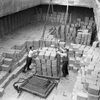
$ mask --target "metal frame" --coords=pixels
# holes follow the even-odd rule
[[[50,82],[49,86],[48,86],[45,94],[37,92],[38,91],[31,90],[25,87],[26,83],[27,85],[29,81],[32,77],[31,77],[27,79],[28,80],[23,83],[22,84],[19,88],[20,92],[18,93],[20,93],[18,97],[21,95],[23,91],[25,91],[32,94],[39,96],[43,98],[46,98],[50,93],[53,89],[54,87],[58,85],[59,84],[55,81],[54,80],[41,77],[38,78],[43,79],[51,81]],[[35,77],[39,77],[37,76],[35,75]]]

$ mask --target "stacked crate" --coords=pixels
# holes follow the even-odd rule
[[[74,32],[73,34],[74,29],[75,28],[71,27],[69,29],[69,40],[72,41],[73,36]]]
[[[80,65],[81,65],[81,67],[88,66],[91,62],[93,58],[93,51],[95,50],[93,48],[87,47],[86,49],[84,49],[83,55],[80,61]],[[86,49],[88,49],[86,50]]]
[[[47,35],[45,38],[45,46],[47,47],[51,46],[54,40],[54,36],[52,35]]]
[[[66,41],[69,41],[69,29],[70,25],[66,25],[65,28],[65,32],[66,36],[64,37],[66,37]]]
[[[89,21],[89,17],[85,17],[84,21],[86,26],[87,24],[88,26]]]
[[[58,13],[57,14],[57,22],[60,23],[60,20],[61,16],[60,12]]]
[[[50,34],[46,36],[45,39],[44,44],[45,42],[45,47],[51,47],[49,46],[54,45],[56,47],[60,46],[59,45],[59,41],[60,41],[57,37],[56,39],[54,35],[50,35]]]
[[[7,71],[0,71],[0,84],[2,84],[5,79],[6,79],[9,74]]]
[[[65,20],[65,13],[61,12],[56,13],[58,12],[54,12],[53,14],[49,14],[48,19],[48,23],[49,22],[53,23],[51,22],[56,23],[54,22],[58,23],[65,24],[64,20],[65,22],[64,18]],[[46,19],[47,14],[46,13],[42,13],[42,20],[45,21],[47,20],[47,17]],[[39,15],[38,14],[38,16],[39,16]]]
[[[74,52],[72,48],[69,48],[69,69],[73,70],[73,71],[77,71],[76,67],[75,66],[75,57]],[[75,70],[75,69],[76,69],[76,70]]]
[[[81,55],[80,57],[81,53],[79,49],[82,45],[77,44],[79,45],[71,43],[71,45],[69,49],[69,68],[75,72],[77,72],[80,68],[80,61]],[[82,49],[82,51],[83,51],[83,50]]]
[[[72,40],[71,37],[72,39],[72,35],[69,30],[70,29],[69,25],[60,25],[58,28],[58,38],[62,40],[60,41],[68,41]],[[73,32],[72,31],[72,33],[73,33]]]
[[[75,60],[76,64],[75,64],[79,70],[81,67],[81,66],[80,62],[82,57],[83,57],[84,51],[86,47],[85,45],[80,45],[78,49],[77,51],[76,49],[75,56]]]
[[[19,66],[22,65],[25,61],[26,60],[25,58],[24,59],[22,59],[26,53],[26,52],[28,52],[29,48],[27,47],[27,42],[24,43],[23,44],[14,45],[11,49],[14,50],[14,55],[13,55],[13,64],[18,62],[18,66],[14,66],[14,65],[12,65],[12,71],[14,71]],[[10,58],[8,57],[8,58]],[[22,59],[22,60],[21,60]]]
[[[74,25],[73,29],[72,38],[72,42],[75,43],[76,33],[76,29]]]
[[[76,44],[80,44],[81,42],[82,34],[81,36],[82,32],[78,32],[77,35],[76,40]]]
[[[74,25],[75,24],[72,24],[71,28],[69,24],[67,25],[60,25],[58,28],[58,38],[62,40],[63,41],[71,42],[75,43],[76,33],[76,29]]]
[[[65,37],[64,32],[65,25],[61,25],[61,32],[60,30],[61,38],[60,38],[63,42],[64,40],[64,35]]]
[[[82,61],[85,60],[86,61],[85,57],[87,56],[87,52],[91,54],[90,55],[92,54],[94,49],[89,46],[78,44],[74,44],[72,43],[68,46],[67,44],[67,48],[69,48],[69,68],[74,71],[77,72],[81,67],[81,65],[82,67],[84,63],[86,64],[88,63]],[[91,56],[87,59],[89,60],[89,59]],[[66,49],[66,46],[65,47]],[[90,48],[91,48],[91,49],[90,50]]]
[[[62,48],[68,48],[69,49],[69,65],[70,67],[69,68],[75,71],[76,71],[80,69],[80,63],[83,54],[84,55],[85,53],[90,48],[89,46],[81,45],[81,44],[73,44],[72,42],[71,44],[67,44],[65,42],[62,42],[60,41],[58,42],[58,46],[62,47]],[[55,38],[53,37],[53,35],[49,35],[47,40],[49,40],[50,37],[52,38],[50,39],[51,45],[54,45],[55,46]],[[51,36],[49,37],[49,36]],[[52,43],[54,43],[52,44]],[[53,41],[54,40],[54,41]],[[82,64],[81,64],[82,65]]]
[[[10,49],[5,52],[3,52],[2,57],[1,61],[2,60],[1,62],[0,60],[0,69],[1,67],[0,74],[0,89],[2,88],[4,89],[9,83],[12,79],[13,78],[15,78],[12,76],[17,76],[20,71],[21,73],[21,71],[24,66],[23,64],[25,64],[26,55],[25,57],[26,50],[25,47],[26,43],[22,44],[23,43],[20,44],[19,42],[19,45],[15,45]],[[1,96],[1,92],[3,91],[0,90],[0,96]]]
[[[91,33],[88,32],[88,30],[78,30],[77,36],[76,39],[76,43],[79,44],[90,45],[91,39]]]
[[[82,100],[80,99],[85,100],[99,100],[100,90],[100,74],[99,76],[100,72],[100,67],[99,69],[100,61],[100,52],[99,48],[93,48],[91,47],[87,53],[86,59],[84,63],[84,64],[83,68],[82,66],[78,74],[76,83],[73,90],[73,99],[71,100]]]
[[[52,21],[55,23],[57,23],[57,12],[54,12],[53,15]]]
[[[63,13],[61,13],[60,23],[62,24],[66,23],[64,22],[65,20],[65,14]]]
[[[3,53],[3,58],[2,62],[0,66],[2,71],[7,71],[8,72],[12,69],[12,65],[14,61],[13,58],[14,60],[15,55],[15,51],[14,50],[10,50],[8,51]]]
[[[56,59],[57,53],[55,48],[47,47],[43,47],[40,52],[38,57],[36,59],[37,69],[36,67],[37,73],[38,75],[49,76],[47,77],[52,77],[56,78],[59,77],[58,69],[60,68],[57,68],[61,66],[57,66],[57,59],[58,61],[57,57]]]
[[[65,18],[66,19],[65,13],[61,12],[54,12],[54,14],[50,15],[48,19],[49,22],[54,22],[59,23],[61,24],[58,29],[58,38],[64,41],[69,41],[73,43],[75,43],[75,41],[76,39],[76,43],[87,45],[90,45],[92,33],[93,30],[92,30],[94,22],[93,18],[85,17],[85,18],[84,22],[81,18],[77,18],[74,24],[70,22],[68,23],[67,24],[68,25],[70,26],[68,27],[66,27],[66,24],[65,20],[66,22]],[[85,32],[78,32],[78,35],[76,29],[77,25],[78,26],[83,30],[88,30],[88,32],[84,31]],[[46,20],[46,14],[44,13],[42,13],[43,20]],[[77,34],[77,38],[76,36]]]
[[[58,28],[58,38],[61,39],[61,24]]]
[[[65,20],[65,16],[66,18],[65,13],[61,12],[55,12],[51,15],[49,14],[48,18],[48,22],[52,22],[54,23],[57,22],[55,23],[65,24],[66,23]],[[45,21],[46,21],[47,17],[46,19],[47,14],[46,13],[42,13],[42,20]],[[39,14],[38,15],[39,17]]]

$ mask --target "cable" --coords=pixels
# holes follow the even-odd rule
[[[52,18],[54,13],[53,3],[51,1],[51,5],[52,13]],[[55,25],[53,23],[53,19],[52,21],[52,26],[55,27]]]
[[[46,26],[48,19],[49,13],[51,2],[53,0],[50,0],[48,10],[47,9],[46,21],[44,25],[43,32],[42,36],[41,37],[44,41],[45,29],[46,31]]]
[[[67,0],[67,4],[65,16],[65,26],[67,24],[68,14],[68,9],[69,7],[68,0]]]
[[[24,82],[28,80],[27,79],[21,78],[16,82],[14,82],[13,86],[18,93],[20,93],[20,89],[18,85],[19,84]],[[20,81],[21,80],[23,81]]]

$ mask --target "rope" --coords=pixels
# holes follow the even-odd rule
[[[53,16],[54,12],[53,3],[51,2],[52,14]],[[53,25],[53,20],[52,22],[52,26],[55,27],[54,23]]]
[[[40,37],[44,40],[45,31],[46,29],[46,25],[48,20],[50,7],[51,3],[52,0],[50,0],[48,10],[47,9],[46,21],[44,25],[43,32],[42,36]]]
[[[65,26],[67,24],[68,14],[68,9],[69,7],[68,0],[67,0],[67,4],[65,16]]]
[[[16,82],[14,82],[13,86],[15,90],[19,93],[20,93],[20,89],[18,85],[24,83],[26,80],[27,82],[27,79],[21,78]]]
[[[42,44],[41,42],[41,47],[43,47],[44,43],[44,37],[46,29],[47,22],[49,17],[49,13],[50,7],[52,0],[50,0],[48,10],[47,9],[46,21],[44,25],[43,32],[41,38],[42,42],[41,40]]]

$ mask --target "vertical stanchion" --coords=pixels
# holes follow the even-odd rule
[[[5,36],[4,31],[4,23],[2,18],[0,19],[1,21],[0,20],[1,24],[0,28],[1,26],[1,37],[4,37]]]
[[[61,59],[59,54],[57,54],[57,76],[60,77],[61,77],[61,67],[60,69],[61,62],[60,64]]]
[[[4,36],[2,30],[3,30],[2,27],[3,27],[2,24],[2,19],[0,17],[0,38],[2,38]]]
[[[11,20],[12,28],[12,32],[14,29],[14,14],[12,14],[11,16]]]
[[[10,15],[8,15],[8,32],[10,32]]]
[[[7,34],[7,25],[6,16],[2,18],[5,20],[3,20],[4,26],[4,34]]]
[[[15,12],[15,18],[14,16],[15,22],[15,29],[17,29],[17,17],[16,19],[17,15],[16,17],[17,14]]]
[[[12,15],[10,15],[10,34],[12,31]]]
[[[7,15],[6,20],[7,24],[6,22],[7,29],[7,33],[9,33],[9,17]]]

